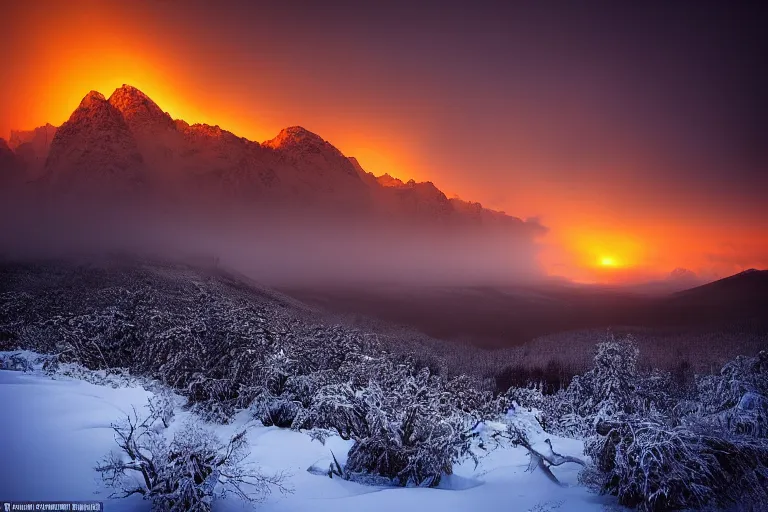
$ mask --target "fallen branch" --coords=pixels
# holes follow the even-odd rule
[[[570,456],[564,456],[555,452],[552,448],[551,440],[547,439],[545,441],[549,448],[548,453],[543,453],[535,449],[525,439],[519,443],[527,449],[531,457],[531,461],[528,469],[532,471],[537,467],[552,481],[558,485],[564,486],[551,471],[550,466],[558,466],[568,462],[576,463],[586,467],[586,462],[578,458]]]
[[[545,440],[548,450],[545,452],[537,450],[532,446],[525,433],[514,427],[509,427],[505,437],[510,440],[513,445],[518,445],[522,446],[528,451],[531,458],[528,470],[531,471],[538,467],[549,479],[558,485],[564,486],[551,471],[550,466],[559,466],[568,462],[586,466],[586,462],[576,457],[560,454],[554,451],[550,438]]]

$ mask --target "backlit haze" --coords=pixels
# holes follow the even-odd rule
[[[11,130],[63,123],[90,89],[109,94],[124,83],[138,87],[174,118],[216,125],[258,142],[271,139],[284,127],[300,125],[322,136],[374,174],[434,182],[441,190],[521,218],[537,217],[549,230],[541,240],[539,261],[549,274],[584,282],[629,283],[663,278],[676,268],[690,269],[706,280],[754,267],[768,269],[768,145],[765,140],[766,49],[763,13],[727,3],[679,2],[619,7],[611,1],[589,4],[538,2],[502,7],[490,3],[418,2],[183,2],[159,1],[125,2],[44,1],[15,3],[2,7],[0,38],[4,52],[0,75],[0,137],[7,138]]]

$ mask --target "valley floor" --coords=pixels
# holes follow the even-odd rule
[[[577,483],[578,465],[565,465],[553,469],[567,486],[558,487],[539,472],[527,472],[528,456],[522,448],[499,449],[486,456],[476,468],[471,460],[457,467],[454,475],[445,478],[438,489],[372,487],[307,472],[311,465],[328,468],[331,449],[342,462],[350,443],[335,436],[322,445],[304,433],[263,426],[243,412],[232,425],[216,426],[218,435],[225,440],[238,429],[249,423],[250,458],[267,473],[282,471],[290,473],[287,483],[294,491],[286,496],[274,491],[258,509],[265,511],[310,511],[315,512],[370,511],[374,512],[498,510],[545,512],[549,511],[578,512],[614,510],[613,500],[589,492]],[[109,499],[110,490],[104,487],[93,467],[115,446],[110,424],[121,419],[135,407],[140,412],[151,392],[141,387],[110,387],[58,376],[54,379],[42,374],[2,370],[0,376],[0,500],[104,500],[105,511],[148,511],[151,505],[136,495],[125,499]],[[581,456],[581,441],[553,438],[553,444],[561,453]],[[232,512],[252,509],[252,505],[230,498],[214,503],[214,510]],[[170,429],[178,428],[188,413],[178,410]]]

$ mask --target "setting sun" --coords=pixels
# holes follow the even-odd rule
[[[617,266],[617,263],[614,257],[602,257],[600,260],[600,265],[606,267],[612,267]]]

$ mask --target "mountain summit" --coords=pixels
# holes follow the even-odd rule
[[[125,85],[115,90],[108,100],[110,104],[122,114],[127,124],[134,130],[149,130],[153,131],[162,130],[168,130],[173,128],[174,124],[170,115],[166,113],[153,101],[146,95],[138,89],[129,85]]]
[[[91,90],[81,101],[79,105],[78,109],[88,109],[95,105],[98,105],[106,101],[106,99],[103,94],[97,91]]]
[[[118,189],[133,188],[142,181],[143,167],[143,159],[136,142],[121,112],[111,105],[103,95],[96,91],[91,91],[83,99],[67,121],[55,133],[45,165],[45,180],[52,186],[65,190],[85,188],[98,190],[100,188],[112,189],[115,185]]]
[[[99,189],[143,189],[157,197],[174,197],[174,203],[186,203],[195,208],[202,204],[227,208],[238,204],[250,208],[269,204],[289,208],[318,208],[431,222],[435,220],[476,224],[509,220],[513,226],[541,227],[471,203],[473,208],[449,198],[430,182],[418,183],[412,180],[404,183],[387,175],[376,177],[319,135],[299,126],[285,128],[274,138],[260,144],[235,135],[218,127],[175,120],[137,87],[125,84],[114,91],[108,99],[98,91],[89,92],[61,128],[39,129],[33,133],[43,133],[45,143],[39,144],[24,158],[19,144],[19,154],[12,158],[6,154],[5,161],[36,161],[43,170],[43,182],[53,191],[87,188],[97,194]]]
[[[274,149],[300,148],[307,149],[320,150],[328,145],[331,146],[326,141],[316,134],[300,126],[293,126],[284,129],[273,139],[264,142],[263,145]]]

